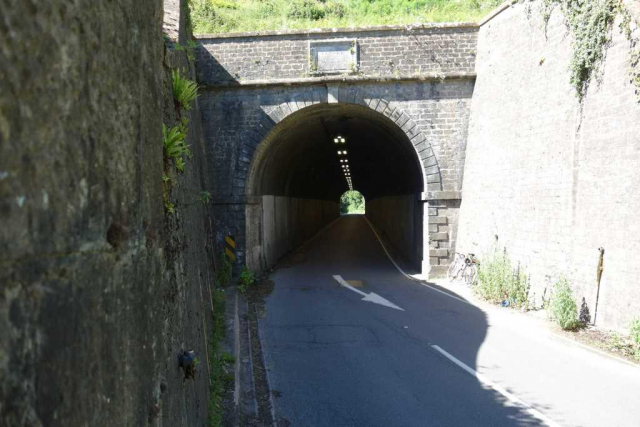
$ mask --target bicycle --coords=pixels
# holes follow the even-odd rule
[[[449,266],[447,274],[449,281],[453,281],[460,278],[469,286],[473,286],[477,280],[478,272],[478,265],[479,263],[474,254],[471,253],[467,255],[455,252],[455,261]]]

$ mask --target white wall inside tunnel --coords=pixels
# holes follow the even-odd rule
[[[247,267],[253,271],[264,271],[275,264],[281,258],[298,247],[329,223],[339,216],[339,203],[331,201],[296,198],[281,196],[267,195],[260,197],[260,203],[247,205],[246,212],[247,224],[248,222],[246,241],[246,259]]]
[[[423,204],[418,195],[401,195],[384,197],[368,201],[367,205],[366,216],[381,234],[384,242],[392,246],[392,251],[411,267],[419,271],[423,270],[424,265],[428,266],[428,256],[427,262],[423,264]]]

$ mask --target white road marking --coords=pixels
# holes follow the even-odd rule
[[[362,301],[370,302],[403,311],[406,311],[382,297],[372,292],[373,293],[368,294],[355,288],[350,285],[339,275],[334,275],[333,277],[340,285],[357,293],[363,296]]]
[[[440,293],[454,299],[469,305],[473,305],[473,304],[463,299],[450,294],[434,287],[428,284],[423,281],[413,277],[404,272],[404,271],[393,259],[379,236],[367,218],[364,215],[363,217],[371,229],[378,240],[380,244],[388,258],[393,264],[400,273],[408,279],[412,281],[416,282],[432,290]]]
[[[482,383],[495,390],[513,403],[522,407],[525,409],[532,415],[546,424],[551,427],[560,427],[560,425],[546,416],[506,390],[488,379],[441,348],[436,345],[431,345],[431,347],[459,367],[468,373]]]

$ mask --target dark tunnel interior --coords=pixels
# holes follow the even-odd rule
[[[367,202],[366,216],[390,245],[412,265],[419,269],[423,260],[423,205],[419,199],[424,187],[422,170],[416,151],[402,129],[384,115],[361,105],[336,103],[315,105],[299,110],[278,123],[261,143],[253,158],[247,184],[248,196],[261,196],[260,206],[250,208],[247,217],[247,263],[255,269],[263,270],[274,264],[278,259],[296,248],[323,227],[339,216],[339,202],[342,194],[349,189],[360,191]]]
[[[310,107],[293,114],[279,124],[270,136],[271,147],[260,164],[259,179],[254,188],[254,195],[272,195],[329,200],[337,200],[349,188],[344,171],[349,169],[354,189],[360,191],[368,201],[386,196],[413,194],[423,191],[423,181],[419,161],[413,148],[403,131],[384,115],[362,106],[350,104],[323,104],[315,107]],[[342,137],[345,142],[335,143],[334,139]],[[346,151],[347,155],[339,155],[338,151]]]

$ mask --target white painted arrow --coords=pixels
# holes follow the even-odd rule
[[[385,306],[391,308],[403,311],[405,310],[401,308],[382,297],[377,294],[373,293],[367,294],[355,288],[350,285],[339,275],[334,275],[333,277],[340,285],[357,293],[365,297],[361,300]]]

